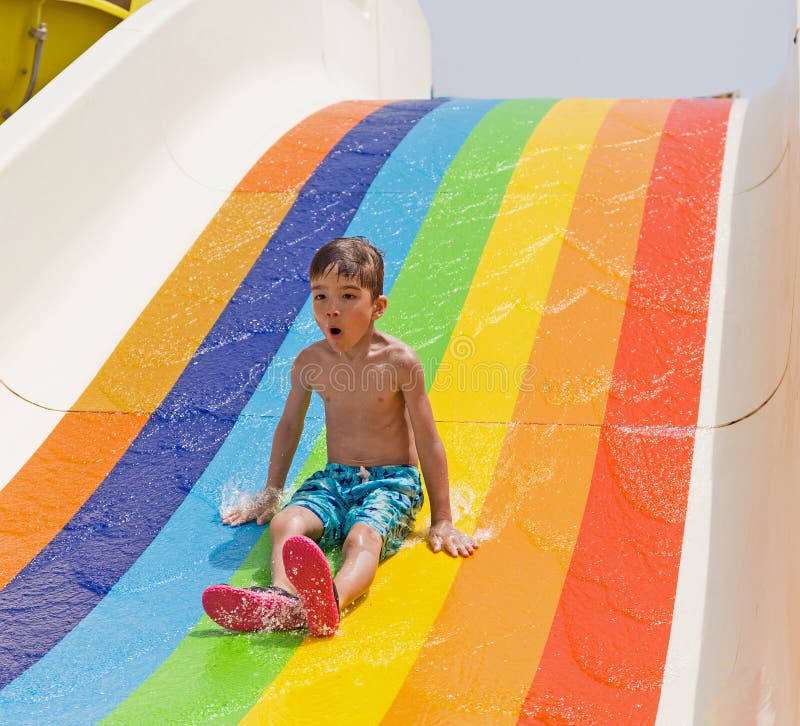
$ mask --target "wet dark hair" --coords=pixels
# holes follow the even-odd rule
[[[335,238],[323,246],[315,253],[309,268],[309,277],[312,281],[323,276],[331,269],[335,269],[338,275],[343,275],[358,280],[360,286],[369,290],[374,300],[383,294],[384,265],[381,252],[363,236]]]

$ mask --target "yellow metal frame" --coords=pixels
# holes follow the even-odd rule
[[[121,19],[124,19],[130,15],[132,11],[128,11],[117,5],[106,0],[56,0],[58,1],[77,5],[81,5],[104,12]]]
[[[39,28],[43,22],[47,28],[47,36],[43,43],[34,92],[38,91],[108,31],[150,0],[131,0],[129,11],[107,0],[0,0],[0,115],[0,123],[22,104],[29,85],[34,63],[37,41],[30,33],[31,29]]]

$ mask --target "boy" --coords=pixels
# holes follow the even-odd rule
[[[434,422],[420,361],[412,349],[399,340],[375,329],[374,324],[388,306],[383,291],[383,261],[379,251],[363,237],[335,238],[316,252],[309,268],[314,316],[324,338],[301,351],[293,363],[290,392],[274,435],[265,490],[251,500],[225,513],[222,521],[233,527],[255,519],[259,525],[270,521],[272,588],[237,589],[222,585],[208,588],[202,597],[205,611],[220,624],[232,630],[285,629],[306,626],[313,635],[332,635],[338,627],[341,611],[368,590],[380,561],[398,551],[424,501],[416,461],[421,464],[431,505],[430,544],[435,553],[443,549],[453,556],[471,556],[478,544],[452,525],[446,455]],[[305,481],[285,507],[280,509],[281,492],[302,432],[312,391],[324,400],[328,465]],[[342,544],[343,563],[335,578],[316,542]]]

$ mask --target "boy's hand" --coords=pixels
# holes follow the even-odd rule
[[[236,505],[223,514],[222,519],[223,524],[237,526],[255,520],[258,525],[263,525],[270,521],[280,508],[280,492],[272,489],[267,489],[252,495],[241,497]]]
[[[431,526],[428,537],[429,543],[434,552],[438,552],[443,549],[451,555],[455,557],[468,557],[479,547],[478,543],[473,537],[462,532],[455,528],[450,521],[441,521]]]

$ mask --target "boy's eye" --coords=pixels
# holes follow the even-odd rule
[[[321,300],[325,299],[325,295],[321,293],[318,293],[313,296],[313,300]]]
[[[355,295],[351,293],[346,293],[343,295],[344,299],[355,299]]]

